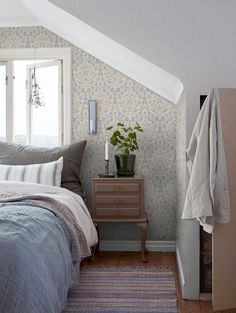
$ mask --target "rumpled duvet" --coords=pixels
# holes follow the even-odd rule
[[[66,304],[67,291],[74,283],[78,282],[79,272],[79,265],[82,258],[90,255],[90,247],[97,243],[97,235],[88,211],[81,198],[73,193],[62,188],[34,184],[7,182],[0,182],[0,313],[60,313]]]

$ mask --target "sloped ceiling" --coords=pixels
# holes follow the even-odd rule
[[[21,1],[17,0],[0,0],[0,27],[22,26],[29,26],[38,25],[38,22],[34,15],[23,5]]]
[[[191,72],[197,74],[201,73],[203,68],[208,68],[209,64],[216,66],[220,61],[222,69],[226,64],[226,59],[234,61],[236,49],[233,43],[236,31],[236,0],[230,0],[129,0],[49,0],[53,3],[62,8],[96,29],[144,58],[152,63],[161,67],[185,81],[189,80]]]
[[[113,40],[66,11],[46,0],[39,0],[35,1],[29,0],[10,0],[7,4],[2,0],[0,0],[3,4],[0,17],[5,18],[0,26],[10,26],[41,25],[45,27],[104,62],[130,77],[150,89],[172,102],[176,103],[183,89],[183,84],[179,79],[165,70],[141,57],[136,53]]]
[[[76,35],[76,28],[73,32],[70,22],[65,27],[55,24],[50,26],[50,15],[47,22],[44,18],[49,15],[47,10],[40,10],[40,3],[49,3],[73,17],[86,26],[91,26],[98,34],[107,36],[114,44],[118,55],[122,54],[118,47],[127,48],[136,61],[132,64],[127,63],[128,69],[124,67],[123,72],[130,72],[134,69],[133,75],[135,79],[148,81],[149,88],[155,90],[168,99],[176,100],[183,83],[188,95],[188,104],[191,108],[190,116],[187,121],[192,125],[199,109],[199,95],[207,93],[210,87],[236,87],[236,64],[235,60],[236,48],[235,34],[236,30],[236,0],[230,0],[144,0],[47,0],[10,0],[6,1],[0,0],[4,3],[22,2],[33,12],[32,16],[37,16],[37,21],[61,36],[66,31],[67,35]],[[125,55],[115,62],[122,66],[127,59]],[[98,43],[91,39],[91,51]],[[163,79],[161,73],[168,76],[170,80]],[[144,77],[144,73],[149,73],[149,78]],[[4,16],[2,8],[0,15]],[[51,20],[53,22],[54,15]]]

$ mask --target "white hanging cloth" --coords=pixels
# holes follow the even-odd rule
[[[184,219],[197,219],[203,227],[206,232],[213,233],[215,222],[220,223],[226,223],[230,222],[230,207],[228,186],[227,171],[224,148],[221,124],[220,103],[218,89],[211,89],[206,99],[197,119],[190,141],[189,146],[186,152],[187,165],[189,170],[190,176],[182,217]]]

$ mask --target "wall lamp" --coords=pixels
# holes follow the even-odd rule
[[[94,135],[97,134],[97,104],[96,100],[89,100],[88,103],[88,108],[89,126],[89,133],[90,135]]]

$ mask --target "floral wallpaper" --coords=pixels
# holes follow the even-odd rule
[[[119,121],[133,125],[137,120],[145,130],[139,137],[139,143],[140,149],[137,153],[136,166],[136,174],[145,176],[145,206],[149,221],[148,240],[175,240],[176,224],[176,120],[177,106],[171,103],[80,49],[42,27],[26,27],[12,28],[0,28],[0,48],[63,47],[71,47],[72,51],[72,111],[73,117],[72,132],[73,142],[84,138],[88,140],[83,162],[81,178],[88,196],[88,206],[91,207],[91,179],[104,170],[104,143],[109,134],[104,131],[106,127]],[[138,240],[139,232],[135,225],[106,225],[101,226],[101,238],[113,240]],[[96,99],[98,107],[98,134],[94,136],[88,136],[88,113],[87,104],[89,99]],[[114,170],[113,155],[117,152],[110,146],[111,165]]]

